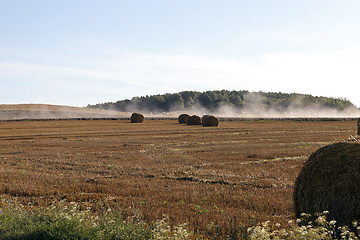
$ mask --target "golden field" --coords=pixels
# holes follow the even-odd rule
[[[104,206],[118,207],[125,216],[140,215],[148,222],[163,218],[163,214],[168,215],[172,223],[188,223],[191,229],[202,231],[206,230],[210,224],[223,226],[236,218],[237,224],[248,225],[269,220],[282,223],[294,218],[292,206],[292,192],[295,179],[303,164],[312,152],[325,145],[345,139],[356,133],[356,121],[222,121],[218,128],[179,125],[175,120],[148,120],[141,124],[133,124],[126,120],[56,120],[54,121],[34,121],[0,122],[0,193],[3,198],[16,198],[18,202],[35,206],[48,206],[55,200],[85,202],[93,206],[93,211]]]

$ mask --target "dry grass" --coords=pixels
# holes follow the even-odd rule
[[[35,205],[50,205],[54,199],[66,199],[70,201],[85,201],[93,205],[94,209],[107,205],[118,205],[124,213],[130,215],[142,213],[147,222],[162,219],[164,214],[168,215],[173,223],[188,222],[191,229],[203,230],[211,223],[222,225],[236,216],[238,223],[247,224],[253,219],[257,222],[268,220],[284,223],[293,218],[292,199],[293,183],[303,164],[310,154],[320,147],[344,139],[356,131],[356,121],[331,122],[256,121],[242,122],[222,122],[219,128],[204,128],[200,126],[184,126],[169,120],[150,120],[143,124],[135,126],[127,121],[107,121],[58,121],[4,122],[0,123],[0,194],[11,196],[24,203],[31,202]]]

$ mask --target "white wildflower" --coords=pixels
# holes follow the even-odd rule
[[[325,216],[321,216],[317,218],[319,219],[315,220],[320,224],[324,224],[326,221],[326,220]]]
[[[336,220],[333,220],[328,223],[331,225],[335,225],[336,224]]]
[[[264,226],[262,227],[267,227],[270,222],[271,221],[267,221],[262,224]]]

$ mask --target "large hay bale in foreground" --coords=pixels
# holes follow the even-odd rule
[[[195,115],[194,115],[190,117],[187,122],[187,125],[199,125],[203,124],[201,122],[201,118],[199,116]]]
[[[202,119],[202,122],[203,126],[212,126],[217,127],[219,124],[219,119],[212,115],[204,115]]]
[[[131,116],[131,123],[143,123],[145,120],[145,118],[142,114],[138,113],[133,113]]]
[[[179,114],[178,121],[180,124],[187,124],[187,122],[190,117],[190,115],[186,114],[181,114],[180,116]]]
[[[335,219],[339,225],[345,225],[350,226],[354,220],[360,221],[360,143],[341,142],[323,147],[314,152],[305,163],[296,180],[293,198],[294,198],[294,206],[296,217],[300,217],[301,213],[309,213],[313,215],[316,213],[320,213],[326,210],[330,213],[326,216],[329,221]]]

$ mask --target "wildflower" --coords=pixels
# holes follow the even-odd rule
[[[270,222],[271,221],[267,221],[262,224],[264,226],[262,227],[267,227]]]
[[[292,224],[293,222],[294,221],[290,220],[289,219],[288,224]]]
[[[306,217],[307,214],[305,213],[301,213],[301,217]]]
[[[325,215],[329,213],[329,211],[325,210],[324,212],[323,210],[323,214],[325,214]]]
[[[280,227],[282,225],[280,223],[276,223],[275,225],[276,227]]]
[[[319,217],[318,217],[317,221],[319,224],[323,224],[327,221],[326,220],[325,216],[321,216]]]
[[[284,229],[282,229],[281,232],[282,235],[287,236],[290,234]]]
[[[336,220],[333,220],[328,223],[331,225],[335,225],[336,224]]]

